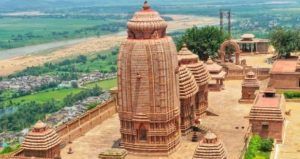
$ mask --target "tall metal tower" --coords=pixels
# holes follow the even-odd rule
[[[229,9],[220,9],[220,29],[223,30],[224,28],[224,17],[227,18],[227,23],[228,27],[227,25],[228,29],[228,33],[231,37],[231,10]]]

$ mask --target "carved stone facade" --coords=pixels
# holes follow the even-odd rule
[[[179,104],[178,71],[176,71],[178,64],[175,45],[171,37],[166,36],[167,23],[163,20],[157,12],[151,9],[146,1],[142,10],[135,13],[133,17],[128,23],[128,37],[126,41],[121,44],[118,60],[118,110],[121,126],[120,130],[121,134],[122,145],[128,152],[133,154],[154,155],[168,155],[174,151],[180,144],[180,115]]]
[[[179,51],[178,55],[179,65],[182,66],[186,66],[190,72],[191,72],[195,79],[198,87],[198,90],[196,94],[189,99],[192,102],[181,101],[181,107],[187,107],[188,104],[193,109],[195,109],[190,111],[190,112],[194,112],[194,114],[190,114],[191,117],[199,117],[204,115],[208,107],[208,84],[210,79],[210,75],[203,62],[199,60],[198,56],[190,51],[187,47],[185,44],[182,49]],[[187,85],[183,86],[187,88]]]
[[[259,90],[259,83],[257,79],[257,77],[253,71],[251,71],[246,74],[246,75],[243,82],[242,83],[242,96],[239,102],[244,103],[252,103],[254,100],[256,96],[255,92]]]
[[[252,107],[248,118],[251,126],[252,133],[260,135],[262,137],[267,138],[271,138],[276,139],[276,141],[280,143],[283,139],[285,118],[284,116],[285,108],[285,99],[283,95],[277,94],[276,94],[274,89],[267,89],[267,90],[258,94],[254,102],[254,106]]]

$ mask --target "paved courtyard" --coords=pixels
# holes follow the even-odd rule
[[[248,125],[247,119],[243,118],[250,112],[251,105],[247,104],[239,104],[238,101],[241,95],[241,81],[225,81],[225,90],[218,92],[210,92],[209,97],[209,102],[210,110],[219,116],[209,116],[202,120],[205,125],[206,125],[222,139],[229,154],[228,158],[233,159],[238,159],[244,146],[244,138]],[[100,152],[111,147],[115,146],[120,137],[118,116],[116,113],[114,116],[96,127],[83,136],[79,138],[72,143],[67,145],[62,151],[62,159],[97,159]],[[197,143],[190,141],[192,137],[185,137],[179,149],[168,158],[171,159],[187,159],[191,158],[197,145]],[[140,159],[141,157],[139,157],[128,155],[127,159]],[[148,159],[168,159],[163,157],[160,158],[156,157],[142,157]],[[66,153],[71,146],[74,152],[72,155]]]
[[[300,103],[296,103],[288,102],[286,105],[286,110],[291,110],[291,114],[290,116],[286,116],[287,122],[287,123],[285,131],[285,136],[284,143],[281,145],[279,145],[279,153],[277,157],[277,159],[299,159],[300,157],[300,111]]]

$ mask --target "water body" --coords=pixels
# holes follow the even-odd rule
[[[18,57],[28,55],[39,52],[48,50],[62,47],[76,44],[84,41],[90,39],[88,38],[82,38],[80,39],[76,39],[63,41],[53,42],[42,44],[35,45],[22,47],[18,48],[11,49],[0,51],[0,60],[3,60]]]

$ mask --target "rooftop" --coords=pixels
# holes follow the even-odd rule
[[[278,60],[273,64],[273,68],[271,69],[271,73],[294,73],[296,71],[297,59],[290,59],[288,60]]]
[[[255,102],[254,107],[278,107],[280,106],[281,96],[282,95],[276,94],[275,93],[273,97],[268,97],[267,98],[266,93],[272,93],[270,92],[260,92],[257,97],[257,100]]]

